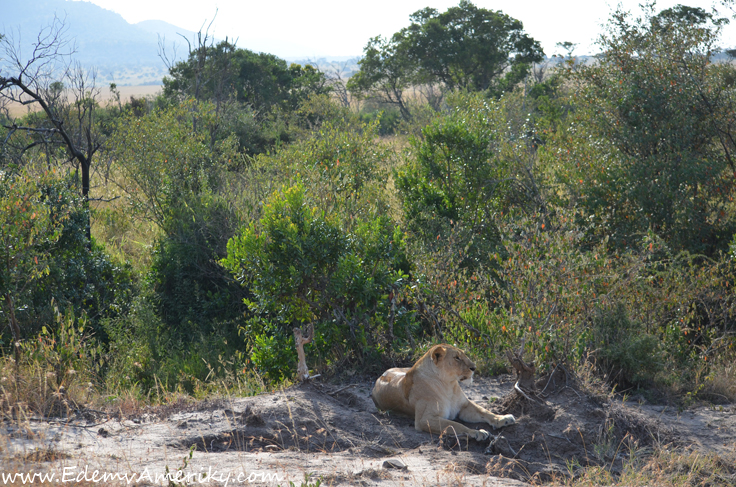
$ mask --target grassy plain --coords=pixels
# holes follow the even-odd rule
[[[120,101],[123,103],[130,101],[131,97],[137,98],[155,96],[162,90],[162,85],[141,85],[137,86],[118,86],[117,89],[120,95]],[[31,104],[25,106],[18,104],[8,105],[8,110],[11,116],[16,117],[22,116],[26,113],[37,110],[39,108]],[[114,101],[113,93],[111,91],[109,85],[103,85],[98,85],[99,91],[98,101],[103,106]]]

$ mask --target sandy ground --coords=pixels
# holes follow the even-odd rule
[[[585,395],[562,375],[539,383],[540,393],[526,398],[514,391],[511,377],[477,379],[465,392],[472,399],[497,412],[516,414],[519,423],[494,432],[497,436],[482,443],[415,432],[412,419],[378,412],[369,396],[372,381],[368,378],[341,385],[313,383],[252,397],[215,400],[148,409],[142,414],[123,419],[88,410],[63,419],[3,423],[0,435],[0,464],[3,472],[53,472],[57,481],[86,480],[97,485],[103,475],[125,475],[137,485],[170,485],[161,477],[167,473],[182,485],[309,485],[321,478],[321,485],[401,486],[418,485],[458,485],[519,486],[529,481],[542,482],[569,475],[571,463],[619,465],[630,448],[644,448],[656,443],[713,452],[736,461],[736,406],[698,407],[684,412],[665,407],[628,403]],[[115,484],[109,476],[104,485]]]

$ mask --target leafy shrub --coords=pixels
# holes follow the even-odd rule
[[[315,184],[321,182],[328,185],[332,192],[343,199],[356,196],[367,184],[381,178],[385,172],[384,165],[391,157],[389,149],[375,143],[377,135],[377,122],[369,124],[356,123],[349,118],[321,120],[319,129],[306,138],[284,148],[273,156],[261,156],[262,163],[276,164],[287,177],[299,176],[307,183]]]
[[[145,286],[140,295],[135,298],[127,315],[104,321],[105,329],[110,338],[104,371],[107,388],[115,393],[126,391],[137,397],[150,397],[155,394],[167,396],[169,392],[197,394],[210,385],[242,372],[244,360],[234,340],[228,339],[228,330],[213,329],[216,323],[210,323],[211,329],[190,324],[190,336],[184,336],[181,330],[172,330],[170,325],[164,322],[159,315],[156,294]],[[239,379],[230,379],[237,384]]]
[[[162,232],[154,246],[149,277],[160,317],[167,326],[166,338],[172,341],[171,346],[190,341],[194,336],[215,334],[222,337],[235,331],[226,324],[241,313],[243,291],[217,262],[225,256],[226,243],[239,225],[237,212],[221,192],[226,185],[227,170],[237,152],[237,143],[233,137],[207,142],[207,131],[216,130],[219,122],[215,107],[208,103],[191,101],[177,105],[160,108],[141,117],[131,114],[119,122],[111,144],[125,182],[123,187],[136,217],[155,222]]]
[[[330,122],[334,125],[338,125],[346,129],[360,125],[359,121],[349,108],[339,104],[330,95],[311,95],[302,101],[295,113],[297,124],[302,130],[301,139],[305,139],[314,136],[325,122]]]
[[[543,151],[545,164],[558,168],[555,172],[569,201],[583,208],[596,225],[590,228],[593,239],[608,237],[610,245],[620,248],[635,247],[647,232],[652,231],[674,249],[714,256],[725,249],[736,227],[732,214],[733,187],[733,141],[730,116],[734,101],[727,77],[733,79],[734,68],[728,62],[715,67],[711,61],[725,19],[718,19],[704,9],[679,6],[654,14],[654,3],[644,7],[645,16],[636,19],[623,10],[616,11],[600,41],[602,53],[595,64],[574,66],[569,73],[576,86],[574,114]]]
[[[42,271],[18,290],[16,317],[26,337],[40,333],[42,326],[52,327],[56,307],[73,310],[75,314],[86,315],[88,331],[104,342],[106,338],[100,320],[126,313],[129,300],[136,292],[136,280],[129,265],[115,260],[106,253],[105,249],[94,240],[90,241],[86,235],[89,211],[70,180],[40,177],[37,186],[39,207],[33,212],[35,220],[40,220],[44,214],[52,224],[47,227],[44,234],[35,235],[30,258]],[[33,199],[33,194],[29,192],[25,199]]]
[[[106,333],[110,338],[108,349],[106,368],[106,382],[111,391],[121,389],[143,393],[155,388],[159,362],[166,353],[166,340],[162,338],[166,328],[157,314],[152,293],[144,287],[141,293],[132,300],[130,311],[126,315],[103,321]]]
[[[655,386],[674,391],[691,390],[707,374],[712,357],[734,346],[733,331],[736,324],[736,302],[731,291],[736,274],[729,259],[710,261],[684,253],[673,254],[653,232],[640,241],[637,251],[610,253],[604,240],[591,248],[584,229],[577,226],[578,218],[573,214],[561,212],[546,218],[523,217],[503,221],[505,256],[499,255],[495,273],[474,273],[481,287],[490,289],[486,313],[473,312],[486,319],[489,326],[501,327],[500,337],[493,340],[467,340],[474,347],[482,345],[492,352],[500,353],[504,347],[517,346],[521,339],[542,370],[563,363],[574,365],[595,357],[602,372],[622,384]],[[462,317],[470,298],[475,288],[463,282],[455,304]]]
[[[438,240],[441,246],[448,238],[452,229],[457,226],[467,237],[464,267],[489,266],[489,256],[502,251],[501,236],[495,221],[497,215],[520,203],[524,206],[536,200],[538,195],[532,194],[535,184],[527,184],[526,178],[533,173],[517,155],[527,153],[522,136],[513,132],[525,129],[511,126],[505,103],[486,100],[481,94],[460,94],[449,100],[454,105],[450,112],[440,115],[421,131],[423,136],[411,139],[408,163],[395,172],[396,185],[403,204],[404,216],[410,230],[426,243]]]
[[[457,343],[475,356],[480,370],[493,372],[505,369],[504,352],[510,348],[518,349],[523,340],[529,360],[533,359],[540,371],[548,371],[560,365],[574,369],[594,362],[600,375],[620,386],[656,387],[663,391],[705,393],[711,389],[703,386],[705,380],[714,381],[723,368],[722,357],[735,347],[736,303],[732,291],[736,274],[730,255],[713,261],[685,253],[674,254],[653,232],[640,241],[636,251],[610,253],[605,240],[592,245],[574,213],[559,211],[548,215],[527,215],[511,214],[499,221],[505,252],[494,255],[495,265],[471,270],[460,267],[462,258],[451,237],[446,249],[416,251],[416,284],[412,298],[418,303],[417,312],[427,331],[442,340]]]
[[[16,311],[26,309],[29,298],[27,292],[30,285],[48,272],[48,247],[58,240],[64,215],[54,218],[42,194],[43,182],[48,180],[48,175],[43,175],[39,181],[28,172],[12,166],[0,173],[0,293],[2,299],[0,313],[9,326],[12,334],[13,342],[17,345],[24,335]],[[14,345],[16,362],[20,360],[18,347]]]
[[[378,133],[383,136],[390,135],[396,133],[401,121],[401,116],[399,110],[393,109],[395,110],[389,110],[369,112],[362,112],[359,116],[361,121],[365,123],[370,123],[377,120],[378,122]]]
[[[308,119],[314,114],[315,129],[306,136],[272,154],[257,157],[251,171],[264,181],[257,189],[264,192],[264,199],[282,185],[291,186],[297,181],[304,186],[316,206],[340,219],[346,230],[353,230],[352,222],[365,221],[389,214],[390,208],[390,198],[386,190],[387,173],[395,158],[392,148],[378,140],[377,123],[364,124],[359,122],[347,111],[315,96],[299,115]]]
[[[189,101],[176,106],[160,108],[139,118],[130,113],[117,121],[114,134],[108,142],[110,155],[115,161],[119,176],[118,183],[123,191],[135,217],[152,221],[163,229],[170,218],[175,218],[179,208],[187,204],[188,198],[217,187],[220,174],[218,170],[231,155],[233,148],[232,140],[222,141],[213,147],[207,144],[207,130],[217,124],[215,109],[209,104]]]
[[[33,315],[39,324],[53,317],[52,301],[63,309],[73,309],[75,313],[84,313],[88,322],[88,330],[104,343],[107,339],[100,321],[127,313],[130,301],[137,292],[137,279],[128,263],[119,261],[109,255],[104,248],[93,238],[91,243],[87,238],[88,211],[74,189],[67,186],[63,180],[44,189],[54,215],[68,212],[59,240],[50,247],[49,273],[32,288]]]
[[[211,195],[202,195],[197,198],[190,198],[188,204],[179,208],[180,215],[168,219],[166,233],[159,238],[154,247],[149,277],[156,297],[156,304],[161,320],[166,326],[166,335],[173,343],[188,342],[198,335],[213,335],[235,338],[235,328],[231,323],[243,313],[243,299],[247,293],[217,261],[226,256],[227,240],[234,235],[239,222],[234,212],[222,198]]]
[[[303,185],[298,185],[275,194],[266,202],[262,218],[243,229],[241,234],[228,241],[228,256],[221,262],[240,282],[249,287],[253,297],[246,302],[253,316],[241,327],[254,364],[268,379],[279,380],[289,376],[294,369],[296,354],[293,343],[292,327],[313,323],[315,328],[315,344],[308,348],[308,354],[317,355],[320,368],[344,359],[364,361],[381,352],[394,336],[407,340],[404,330],[394,326],[389,295],[393,288],[402,286],[410,270],[403,233],[385,217],[353,223],[354,231],[348,231],[337,217],[315,208],[310,209]]]
[[[599,369],[606,375],[611,383],[624,386],[635,385],[645,386],[653,384],[658,374],[663,369],[664,363],[660,347],[661,342],[657,337],[647,334],[643,325],[631,321],[625,308],[622,303],[616,303],[612,307],[596,310],[592,317],[592,338],[598,351],[595,355]]]

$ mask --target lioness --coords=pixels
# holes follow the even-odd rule
[[[487,439],[489,435],[486,430],[474,430],[452,420],[456,418],[468,422],[486,422],[496,428],[516,423],[513,415],[497,415],[486,410],[468,399],[460,387],[459,381],[471,379],[476,366],[463,351],[451,345],[441,344],[433,347],[426,353],[410,368],[391,368],[378,378],[372,391],[372,397],[377,409],[399,412],[415,418],[415,426],[416,430],[439,434],[446,432],[469,437],[479,441]]]

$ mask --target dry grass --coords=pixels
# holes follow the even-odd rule
[[[140,98],[154,97],[161,92],[163,86],[157,85],[144,85],[140,86],[118,86],[117,89],[120,94],[121,104],[129,101],[131,97]],[[34,104],[30,105],[10,104],[7,107],[10,115],[13,117],[21,117],[25,115],[39,110],[41,108]],[[97,101],[104,106],[115,101],[113,94],[108,87],[110,86],[99,82],[100,94]]]
[[[702,395],[708,399],[717,402],[736,402],[736,358],[733,353],[723,356],[713,365],[705,386],[703,390]]]
[[[151,248],[153,243],[160,233],[160,229],[152,222],[134,218],[122,184],[117,183],[123,179],[113,165],[109,170],[100,163],[98,168],[91,176],[92,197],[91,206],[92,210],[91,227],[92,235],[99,241],[104,243],[108,252],[115,257],[121,260],[130,262],[136,270],[145,270],[150,266]]]
[[[700,486],[736,486],[736,466],[733,459],[725,459],[715,454],[670,449],[664,446],[651,451],[630,452],[629,458],[621,472],[616,472],[604,467],[581,468],[569,482],[560,482],[573,487],[609,485],[616,485],[636,487],[653,486],[691,487]]]
[[[67,417],[81,405],[88,402],[97,394],[88,374],[71,369],[65,370],[56,370],[47,363],[37,359],[23,360],[18,369],[13,358],[7,357],[0,358],[0,417],[4,418],[23,419],[31,416],[54,417]]]
[[[98,205],[93,214],[91,224],[91,231],[94,238],[105,244],[106,249],[112,256],[121,260],[130,262],[135,270],[145,270],[150,266],[151,248],[160,231],[153,223],[139,220],[134,221],[129,216],[130,211],[122,202],[116,204],[111,203],[104,205]]]

